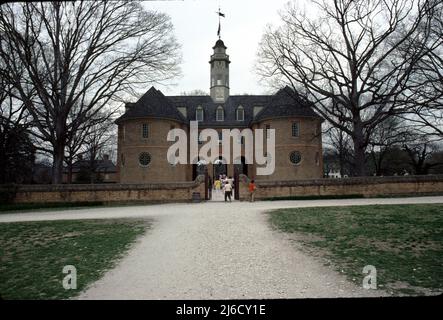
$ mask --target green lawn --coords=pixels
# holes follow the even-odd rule
[[[0,223],[0,296],[4,299],[62,299],[71,297],[81,292],[88,284],[97,280],[103,275],[105,271],[113,267],[117,259],[121,257],[130,246],[150,225],[148,221],[115,219],[113,220],[81,220],[5,223]],[[62,280],[67,275],[62,273],[64,265],[74,265],[77,270],[77,290],[65,290],[62,285]]]
[[[350,279],[360,285],[364,276],[361,271],[365,265],[374,265],[377,269],[377,283],[379,288],[395,294],[422,294],[439,292],[443,291],[443,204],[419,204],[415,205],[383,205],[340,207],[304,208],[281,209],[270,212],[270,223],[283,232],[295,233],[295,239],[302,242],[308,251],[326,258],[340,271],[345,273]]]

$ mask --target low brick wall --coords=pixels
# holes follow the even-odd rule
[[[256,199],[276,198],[280,197],[327,196],[360,195],[366,197],[385,196],[418,195],[428,195],[443,194],[443,175],[429,175],[425,176],[404,176],[382,177],[356,177],[337,179],[320,179],[308,180],[286,181],[256,181],[257,188],[255,195]],[[240,174],[240,200],[246,200],[249,196],[248,188],[249,178]]]
[[[205,190],[203,177],[199,177],[194,181],[190,182],[172,183],[138,184],[84,184],[62,185],[20,185],[13,188],[4,186],[2,191],[10,192],[14,195],[9,199],[13,203],[40,203],[45,202],[49,203],[70,202],[104,202],[102,203],[139,201],[142,202],[184,202],[191,201],[193,193],[200,193],[200,198],[204,201]]]

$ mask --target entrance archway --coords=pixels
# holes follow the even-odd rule
[[[198,160],[198,162],[197,163],[192,165],[192,180],[195,180],[198,175],[205,175],[205,172],[207,172],[207,166],[206,161],[202,160]]]
[[[228,175],[227,174],[227,165],[225,160],[220,156],[218,157],[220,158],[213,162],[213,180],[218,179],[218,177],[222,174]]]

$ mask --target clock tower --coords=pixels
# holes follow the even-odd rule
[[[230,65],[229,57],[226,53],[226,48],[222,40],[219,39],[213,48],[214,52],[209,62],[210,64],[210,95],[214,102],[224,103],[228,99],[229,95],[229,63]]]

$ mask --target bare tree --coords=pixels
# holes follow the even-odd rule
[[[98,160],[103,157],[106,153],[111,144],[117,142],[114,140],[115,134],[112,129],[113,125],[113,122],[109,120],[103,124],[91,127],[87,136],[84,142],[84,149],[86,157],[89,161],[88,170],[90,174],[90,182],[93,183],[100,179],[100,174],[97,169]]]
[[[431,135],[437,135],[443,138],[443,45],[434,50],[430,50],[414,69],[408,89],[404,93],[405,97],[404,100],[408,102],[411,107],[411,113],[403,117],[414,125],[414,130],[419,130],[422,134]],[[443,4],[435,8],[434,18],[431,23],[430,28],[430,37],[427,46],[432,47],[438,42],[442,43],[443,39]],[[416,45],[412,43],[408,47]]]
[[[352,167],[350,168],[352,152],[352,142],[348,134],[344,131],[338,128],[330,126],[324,132],[326,137],[325,144],[330,146],[328,153],[329,158],[335,158],[335,162],[337,162],[340,175],[342,177],[350,175]]]
[[[377,125],[370,137],[368,145],[368,152],[375,170],[375,175],[379,176],[384,174],[385,158],[392,149],[400,146],[413,140],[417,139],[417,136],[410,134],[410,127],[404,124],[401,118],[391,117]]]
[[[117,100],[122,100],[124,95],[149,82],[169,79],[177,74],[178,52],[179,47],[174,38],[169,17],[164,14],[144,10],[139,2],[131,1],[85,1],[66,2],[14,3],[0,6],[0,55],[26,108],[33,118],[38,138],[49,143],[53,161],[53,183],[61,183],[63,160],[66,145],[73,133],[78,130],[87,119],[94,116]],[[36,91],[36,97],[29,98],[29,87]]]
[[[31,182],[32,175],[31,175],[33,163],[35,158],[35,149],[29,129],[30,125],[29,116],[23,103],[17,97],[18,92],[11,84],[10,79],[5,71],[5,64],[0,60],[0,183],[16,183]],[[34,93],[30,92],[31,96]]]
[[[85,156],[92,161],[89,166],[91,170],[94,170],[95,161],[98,154],[106,147],[111,148],[111,144],[116,142],[114,140],[115,136],[113,118],[115,113],[105,109],[98,113],[93,117],[89,117],[78,129],[70,134],[66,147],[65,156],[65,161],[67,168],[67,182],[72,183],[73,164],[75,159]]]
[[[360,176],[365,174],[365,153],[372,133],[378,124],[390,117],[408,111],[403,101],[397,101],[406,87],[414,66],[439,44],[429,46],[417,45],[409,49],[406,56],[399,53],[407,42],[428,43],[430,25],[433,18],[434,8],[441,3],[423,0],[334,0],[332,1],[312,1],[318,10],[315,19],[297,9],[294,4],[288,6],[282,16],[282,26],[275,28],[269,27],[263,37],[260,48],[258,69],[260,75],[278,85],[288,84],[314,102],[316,111],[333,125],[351,137],[353,144],[353,173]]]
[[[439,161],[434,161],[433,156],[439,151],[439,147],[436,142],[431,140],[425,136],[421,136],[421,139],[417,139],[413,142],[408,143],[404,143],[403,148],[407,153],[409,157],[410,164],[413,169],[415,174],[420,175],[428,174],[430,169],[442,165],[443,163]]]

